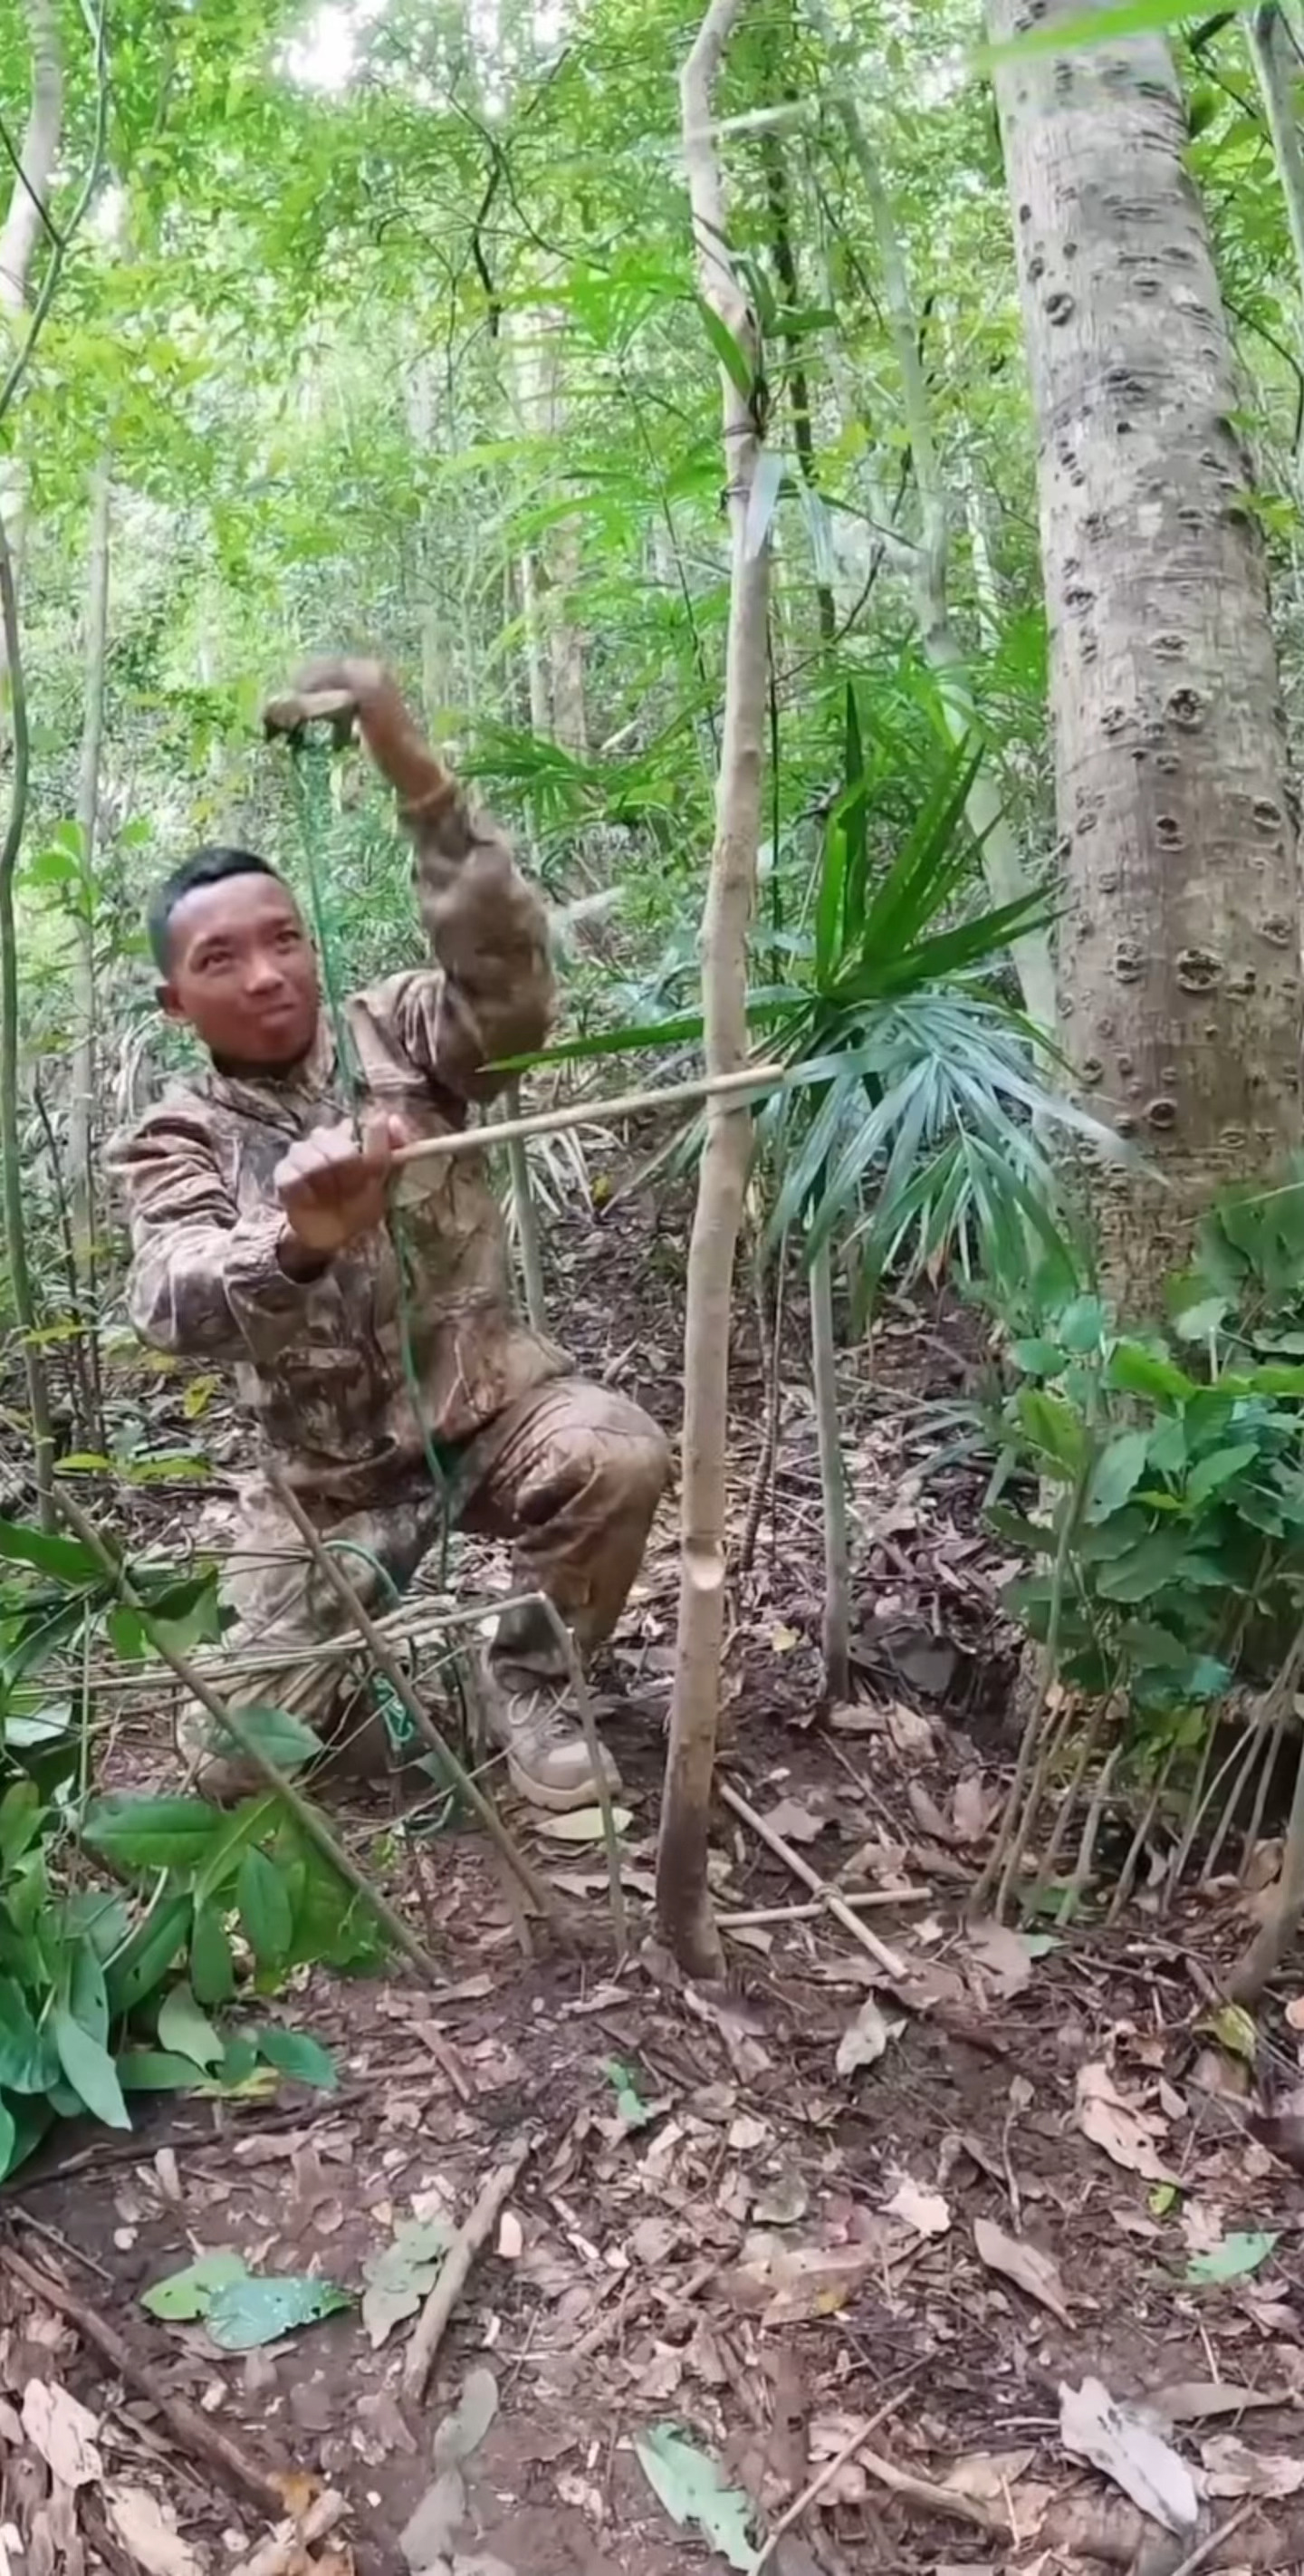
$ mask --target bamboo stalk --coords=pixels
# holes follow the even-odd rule
[[[94,1523],[57,1485],[52,1498],[59,1514],[80,1539],[114,1585],[121,1602],[137,1615],[146,1636],[186,1689],[232,1740],[271,1789],[282,1799],[300,1827],[344,1879],[371,1908],[393,1942],[433,1986],[445,1982],[444,1973],[394,1909],[334,1835],[323,1816],[267,1757],[233,1710],[207,1684],[185,1655],[172,1648]]]
[[[769,1063],[616,1096],[611,1099],[528,1113],[515,1118],[417,1140],[394,1151],[391,1164],[396,1171],[424,1161],[486,1152],[494,1146],[537,1135],[566,1132],[592,1124],[601,1124],[666,1106],[675,1107],[710,1098],[766,1091],[801,1078],[802,1069]]]

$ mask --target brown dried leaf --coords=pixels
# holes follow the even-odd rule
[[[981,1969],[993,1979],[1002,1997],[1009,1998],[1021,1992],[1030,1981],[1033,1963],[1025,1941],[1016,1930],[994,1920],[979,1920],[969,1926],[966,1936],[968,1948]]]
[[[1279,2389],[1260,2392],[1231,2383],[1203,2382],[1180,2382],[1153,2392],[1146,2403],[1173,2424],[1204,2421],[1230,2414],[1239,2414],[1249,2410],[1298,2405],[1298,2400],[1289,2390]]]
[[[928,2191],[908,2175],[901,2179],[892,2197],[885,2205],[886,2214],[899,2218],[918,2234],[928,2237],[944,2235],[951,2227],[951,2213],[948,2202],[941,2194]]]
[[[985,2267],[1009,2279],[1068,2328],[1072,2323],[1058,2266],[1052,2257],[1030,2243],[1009,2236],[992,2222],[978,2217],[973,2228],[975,2247]]]
[[[788,1841],[799,1844],[809,1844],[828,1828],[829,1818],[816,1814],[794,1799],[784,1798],[765,1816],[764,1821],[770,1829]]]
[[[1078,2124],[1085,2136],[1104,2151],[1115,2163],[1152,2181],[1170,2181],[1175,2179],[1156,2149],[1155,2136],[1162,2135],[1167,2124],[1126,2101],[1117,2091],[1104,2062],[1092,2062],[1080,2068],[1077,2083]]]
[[[981,1773],[970,1773],[957,1782],[951,1803],[951,1824],[953,1837],[962,1844],[971,1845],[981,1840],[986,1833],[992,1819],[995,1801]]]
[[[1214,2436],[1200,2446],[1207,2494],[1231,2498],[1251,2496],[1263,2499],[1281,2499],[1299,2493],[1304,2486],[1304,2459],[1284,2455],[1255,2453],[1235,2434]]]
[[[55,2479],[70,2489],[103,2479],[103,2464],[96,2440],[100,2421],[60,2383],[32,2378],[25,2389],[22,2407],[22,2423],[27,2439],[45,2461]]]
[[[203,2576],[205,2562],[177,2532],[167,2508],[146,2488],[127,2484],[111,2484],[104,2489],[108,2521],[132,2559],[150,2576]]]
[[[903,1755],[915,1757],[932,1755],[935,1743],[934,1729],[929,1720],[906,1704],[898,1702],[890,1707],[886,1714],[887,1728],[896,1750]]]
[[[1060,2386],[1060,2437],[1069,2456],[1085,2460],[1115,2482],[1141,2510],[1181,2538],[1190,2534],[1198,2518],[1198,2499],[1192,2474],[1178,2454],[1135,2409],[1115,2401],[1102,2382],[1088,2376],[1076,2391],[1065,2383]]]
[[[1033,2449],[1029,2448],[1002,2452],[979,2452],[965,2455],[954,2461],[941,2483],[948,2489],[983,2503],[1001,2503],[1008,2489],[1024,2476],[1034,2457]]]

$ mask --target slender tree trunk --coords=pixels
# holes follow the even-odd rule
[[[717,1974],[722,1964],[707,1880],[709,1810],[718,1718],[726,1584],[725,1524],[731,1291],[752,1141],[751,1114],[710,1102],[690,1251],[686,1316],[680,1595],[673,1701],[658,1856],[657,1899],[662,1928],[681,1965],[692,1975]],[[732,550],[723,732],[713,851],[701,939],[705,1057],[710,1075],[741,1068],[747,1056],[746,943],[755,892],[766,712],[769,528],[749,541],[748,508],[760,451],[756,393],[743,394],[730,370],[721,368],[724,438]],[[714,83],[744,0],[711,0],[681,76],[684,154],[702,290],[742,353],[755,389],[760,381],[759,334],[730,255],[712,114]]]
[[[63,86],[57,15],[51,0],[28,0],[25,11],[31,55],[31,95],[28,119],[0,241],[0,326],[3,336],[2,373],[22,340],[27,320],[27,290],[33,252],[42,231],[42,216],[48,209],[62,118]],[[16,586],[22,561],[27,484],[23,467],[10,438],[0,462],[0,512],[8,539]],[[6,668],[4,643],[0,639],[0,681]]]
[[[1124,1305],[1155,1309],[1163,1276],[1188,1255],[1194,1222],[1218,1185],[1262,1170],[1298,1141],[1301,976],[1295,816],[1249,457],[1237,421],[1240,389],[1202,210],[1185,165],[1186,111],[1166,44],[1149,35],[1008,62],[997,78],[1039,449],[1038,475],[1065,904],[1060,943],[1060,1014],[1079,1080],[1117,1124],[1142,1142],[1150,1169],[1112,1175],[1096,1196],[1105,1277]],[[992,36],[1006,42],[1033,25],[1028,0],[989,0]],[[1080,0],[1045,0],[1049,19],[1077,17]]]
[[[817,1426],[823,1522],[825,1583],[822,1626],[822,1649],[827,1693],[833,1702],[846,1702],[850,1696],[850,1560],[846,1474],[839,1427],[831,1247],[826,1239],[812,1258],[809,1269],[812,1371]]]
[[[85,638],[85,693],[77,811],[84,892],[78,920],[73,975],[74,1041],[72,1059],[69,1134],[69,1189],[74,1259],[80,1288],[93,1317],[96,1198],[94,1158],[94,1113],[96,1077],[95,878],[101,751],[103,728],[110,561],[111,479],[107,455],[96,471],[92,487],[89,562]]]
[[[1283,193],[1296,270],[1296,314],[1304,313],[1304,148],[1294,100],[1294,84],[1300,69],[1281,8],[1275,0],[1268,0],[1245,20],[1249,48],[1260,87]]]
[[[12,1304],[21,1337],[40,1513],[45,1526],[54,1526],[53,1481],[54,1446],[47,1382],[37,1334],[38,1318],[28,1266],[23,1201],[23,1167],[18,1116],[18,963],[13,884],[25,826],[28,788],[29,741],[20,653],[15,565],[9,539],[0,514],[0,622],[10,694],[13,742],[10,806],[0,860],[0,1170]]]
[[[911,552],[909,573],[923,653],[936,675],[948,729],[957,744],[974,738],[976,718],[964,651],[952,624],[948,601],[947,497],[933,434],[927,385],[919,350],[918,325],[907,269],[891,202],[855,100],[843,78],[834,87],[832,105],[841,122],[870,206],[889,325],[901,381],[903,410],[919,504],[919,543]],[[968,820],[979,842],[992,903],[1004,906],[1029,892],[1029,877],[998,787],[986,762],[976,771],[968,801]],[[1057,1023],[1055,973],[1048,934],[1034,930],[1011,944],[1026,1011],[1033,1024],[1053,1037]],[[837,51],[837,34],[824,0],[805,0],[811,20],[831,50]]]

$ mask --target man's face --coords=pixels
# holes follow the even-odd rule
[[[304,1058],[312,1043],[319,1015],[319,983],[316,956],[296,904],[288,889],[274,878],[250,872],[189,890],[172,911],[169,923],[169,968],[158,998],[169,1017],[188,1022],[212,1055],[225,1063],[256,1070],[287,1070]]]

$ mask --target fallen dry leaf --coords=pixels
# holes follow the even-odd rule
[[[978,1842],[986,1833],[992,1818],[994,1802],[981,1773],[970,1773],[957,1782],[951,1803],[951,1828],[954,1838],[962,1844],[971,1845]]]
[[[96,2440],[100,2420],[59,2383],[32,2378],[25,2387],[22,2409],[22,2423],[25,2434],[60,2483],[72,2489],[103,2479],[103,2464]]]
[[[524,2238],[520,2219],[511,2209],[504,2211],[500,2221],[496,2250],[501,2259],[512,2261],[518,2260],[523,2252]]]
[[[886,1711],[887,1728],[895,1748],[903,1755],[929,1756],[934,1748],[934,1730],[929,1720],[906,1704],[897,1702]]]
[[[1031,1978],[1033,1962],[1025,1941],[1016,1930],[993,1920],[979,1920],[969,1926],[966,1936],[968,1949],[980,1967],[993,1978],[1001,1995],[1008,1998],[1022,1992]]]
[[[1058,2266],[1050,2255],[1026,2241],[1012,2238],[988,2219],[977,2218],[973,2228],[975,2247],[985,2267],[1007,2278],[1068,2327],[1072,2323]]]
[[[1279,2389],[1258,2392],[1232,2383],[1184,2382],[1162,2388],[1147,2398],[1149,2407],[1173,2424],[1204,2421],[1228,2414],[1239,2414],[1248,2410],[1295,2406],[1298,2401],[1289,2390]]]
[[[904,2176],[885,2206],[886,2214],[898,2217],[919,2234],[930,2237],[945,2234],[951,2226],[950,2206],[941,2194],[928,2191],[909,2176]]]
[[[1304,2459],[1277,2454],[1256,2454],[1236,2434],[1214,2436],[1200,2447],[1207,2494],[1226,2498],[1253,2497],[1278,2500],[1299,2493],[1304,2486]]]
[[[167,2510],[151,2491],[137,2485],[108,2484],[104,2491],[108,2520],[128,2553],[149,2576],[203,2576],[205,2562],[178,2533]]]
[[[788,1841],[800,1844],[813,1842],[827,1829],[829,1818],[814,1813],[798,1801],[784,1797],[765,1817],[764,1821],[772,1830]]]
[[[909,1779],[906,1784],[908,1801],[917,1821],[924,1832],[944,1846],[952,1840],[952,1828],[928,1790],[917,1780]]]
[[[1099,2380],[1087,2377],[1078,2390],[1061,2384],[1061,2439],[1070,2456],[1086,2461],[1114,2481],[1143,2512],[1181,2538],[1189,2534],[1198,2518],[1198,2499],[1192,2474],[1178,2454],[1133,2408],[1117,2403]]]
[[[948,2490],[962,2494],[977,2502],[1001,2503],[1009,2488],[1023,2476],[1033,2460],[1034,2451],[1028,2448],[1003,2452],[982,2452],[965,2455],[953,2462],[942,2482]]]
[[[876,2000],[871,1996],[866,2000],[843,2035],[838,2047],[835,2061],[837,2072],[845,2077],[872,2065],[883,2055],[889,2041],[903,2026],[900,2022],[888,2024]]]
[[[818,2246],[790,2248],[774,2245],[752,2256],[724,2276],[723,2287],[739,2309],[761,2311],[762,2323],[773,2326],[837,2313],[867,2273],[881,2274],[885,2258],[883,2244],[873,2242],[834,2248]]]
[[[1129,2103],[1119,2094],[1103,2062],[1092,2062],[1080,2068],[1077,2083],[1078,2125],[1087,2138],[1102,2149],[1115,2163],[1152,2181],[1171,2181],[1175,2178],[1162,2159],[1155,2144],[1155,2135],[1162,2135],[1166,2124]]]

